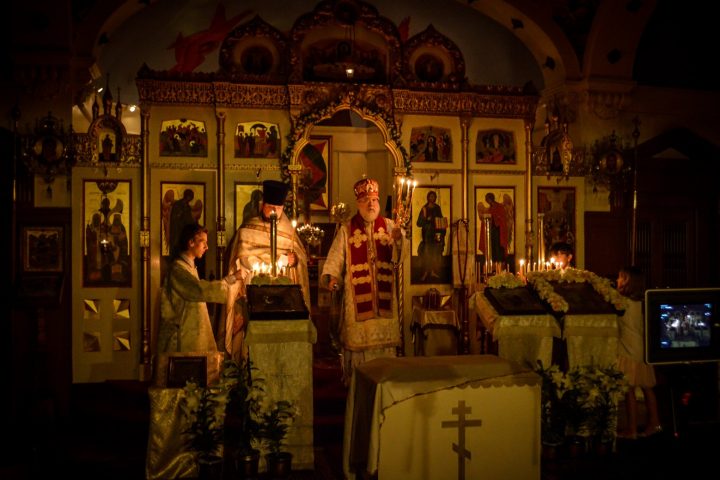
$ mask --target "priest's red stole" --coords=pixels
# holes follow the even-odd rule
[[[374,237],[370,240],[366,234],[365,223],[360,214],[356,214],[351,220],[349,230],[348,245],[353,292],[355,297],[356,321],[362,321],[377,317],[392,317],[392,294],[393,276],[392,255],[393,245],[392,240],[387,230],[386,220],[380,216],[374,221],[372,232]],[[373,242],[373,246],[369,244],[369,240]]]

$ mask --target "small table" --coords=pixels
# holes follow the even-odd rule
[[[452,308],[430,309],[425,308],[421,300],[422,297],[415,297],[412,304],[413,306],[411,326],[412,338],[414,349],[415,356],[425,356],[425,341],[427,338],[426,329],[448,329],[452,330],[455,336],[456,344],[456,353],[458,353],[460,327],[456,313]]]
[[[444,480],[450,478],[507,478],[540,479],[540,377],[530,369],[492,355],[464,355],[454,356],[379,358],[358,365],[352,378],[347,403],[343,449],[343,469],[348,480],[375,475],[380,479],[418,478]]]

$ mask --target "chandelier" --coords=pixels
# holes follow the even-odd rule
[[[608,189],[610,205],[620,208],[624,205],[624,192],[628,191],[632,181],[633,169],[632,162],[627,159],[624,152],[629,150],[629,145],[625,145],[623,139],[613,131],[611,135],[603,137],[595,141],[591,149],[591,154],[589,160],[590,164],[588,168],[589,172],[588,178],[595,194],[600,189]]]
[[[310,224],[304,224],[297,227],[297,233],[304,242],[308,245],[312,247],[316,247],[320,245],[325,233],[323,229],[317,226]]]
[[[57,175],[66,174],[68,178],[68,189],[72,166],[75,161],[76,152],[72,127],[66,132],[61,121],[50,113],[38,121],[37,120],[33,135],[22,138],[23,144],[21,152],[21,159],[30,173],[40,175],[43,179],[47,186],[46,191],[47,196],[51,199],[53,193],[52,186]]]

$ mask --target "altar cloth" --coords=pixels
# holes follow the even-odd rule
[[[605,367],[617,364],[618,354],[618,339],[619,335],[617,314],[608,314],[570,315],[564,315],[564,323],[563,336],[567,341],[568,363],[570,368],[577,366],[594,366]]]
[[[314,470],[313,419],[313,373],[312,369],[313,357],[312,346],[317,340],[317,330],[310,320],[295,319],[285,320],[249,320],[245,341],[248,346],[250,360],[258,375],[265,379],[265,392],[268,402],[283,400],[291,402],[300,411],[288,431],[287,442],[287,449],[293,456],[293,468],[300,470]],[[265,458],[260,459],[260,471],[266,471]]]
[[[481,290],[471,296],[471,305],[475,306],[476,313],[486,329],[492,333],[494,339],[498,340],[498,356],[534,368],[540,360],[544,366],[548,366],[552,363],[553,343],[553,337],[562,338],[561,326],[552,315],[545,313],[540,313],[520,315],[501,315],[493,306]]]
[[[458,346],[460,327],[456,312],[451,308],[428,309],[420,302],[418,298],[414,298],[411,325],[412,338],[415,356],[445,354],[450,351],[454,354],[458,354]],[[440,332],[448,334],[449,340],[445,338],[443,344]],[[433,332],[433,342],[429,342],[429,331]]]
[[[356,367],[349,391],[343,452],[343,463],[346,476],[350,480],[364,471],[381,479],[410,478],[436,479],[464,478],[540,478],[540,377],[534,372],[515,363],[490,355],[466,355],[460,356],[410,357],[376,359]],[[457,421],[465,422],[462,442],[458,426],[452,426]],[[466,450],[464,458],[458,455],[455,448]]]

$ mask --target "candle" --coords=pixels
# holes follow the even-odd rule
[[[524,259],[520,259],[519,262],[519,272],[521,276],[524,276],[524,269],[525,261]]]

